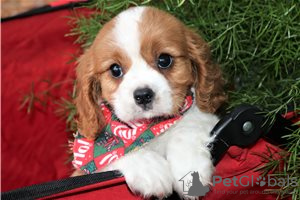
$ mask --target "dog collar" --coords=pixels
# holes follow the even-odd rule
[[[78,132],[74,135],[75,140],[72,145],[73,153],[73,159],[72,163],[75,168],[83,171],[87,174],[93,173],[99,171],[107,165],[123,156],[130,151],[136,150],[147,143],[154,138],[162,134],[179,120],[181,119],[183,115],[193,104],[193,95],[186,96],[184,105],[180,109],[178,114],[167,118],[161,117],[150,120],[140,120],[126,124],[119,120],[106,103],[102,103],[101,106],[102,112],[105,118],[106,125],[95,140],[89,140],[84,137]]]

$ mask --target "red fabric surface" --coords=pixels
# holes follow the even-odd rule
[[[50,102],[46,110],[37,103],[37,108],[30,115],[26,114],[26,109],[19,110],[20,104],[20,100],[25,93],[29,91],[32,83],[35,82],[35,91],[40,93],[43,89],[48,88],[48,84],[41,81],[47,79],[57,83],[74,77],[74,64],[66,64],[72,59],[71,55],[77,51],[78,47],[73,44],[74,38],[66,37],[64,35],[69,32],[68,19],[65,17],[71,14],[67,9],[59,11],[26,18],[9,21],[2,23],[2,40],[1,44],[2,52],[2,83],[1,87],[2,113],[1,112],[2,122],[1,130],[2,138],[2,176],[1,180],[2,184],[2,191],[5,191],[33,184],[57,179],[68,176],[71,169],[70,165],[64,164],[68,158],[66,151],[67,137],[69,133],[65,132],[66,127],[64,121],[54,114],[55,106],[54,102]],[[71,88],[71,83],[60,86],[51,92],[55,96],[62,96],[66,97]]]
[[[84,2],[88,0],[55,0],[57,1],[50,2],[49,5],[53,7],[64,5],[69,3],[80,2]]]
[[[138,196],[134,196],[128,189],[125,184],[125,179],[123,178],[117,178],[112,180],[91,185],[86,186],[72,190],[64,192],[49,196],[45,198],[41,198],[41,200],[44,199],[56,199],[73,200],[90,199],[88,200],[111,199],[134,200],[138,200],[142,199],[142,198]]]
[[[223,181],[226,177],[232,180],[233,176],[237,178],[236,185],[238,185],[234,187],[233,180],[229,187],[221,183],[216,184],[215,187],[212,187],[210,192],[206,194],[204,200],[229,200],[236,199],[259,200],[257,199],[272,200],[277,198],[277,194],[267,194],[262,192],[266,189],[270,189],[267,187],[262,187],[256,184],[257,180],[260,176],[260,172],[256,171],[258,167],[263,165],[262,158],[255,153],[262,155],[271,155],[268,151],[267,146],[276,157],[276,153],[281,150],[261,139],[253,146],[248,148],[243,149],[235,146],[231,147],[216,167],[216,170],[214,176],[221,176]],[[247,186],[249,180],[249,185]]]
[[[71,14],[67,9],[27,18],[10,21],[2,23],[2,91],[1,95],[2,105],[2,124],[1,128],[2,138],[2,159],[1,176],[2,192],[34,184],[58,179],[69,176],[72,166],[64,164],[68,157],[65,145],[67,144],[68,134],[65,130],[65,123],[54,114],[55,106],[54,102],[50,102],[46,110],[39,105],[31,115],[27,115],[25,110],[19,110],[21,93],[29,90],[30,86],[34,81],[36,91],[41,91],[48,86],[40,80],[46,79],[57,82],[74,78],[74,64],[66,64],[72,57],[71,55],[79,50],[78,46],[73,44],[74,38],[64,37],[69,31],[68,20],[65,16]],[[261,140],[254,146],[244,150],[233,146],[216,168],[216,175],[226,178],[234,176],[252,175],[256,178],[260,175],[253,170],[261,163],[259,158],[250,152],[266,152],[266,142]],[[227,187],[218,183],[204,199],[275,199],[277,195],[256,194],[251,196],[250,191],[261,192],[264,188],[257,185],[246,187]],[[137,199],[129,191],[125,183],[101,187],[101,190],[90,190],[82,187],[83,192],[76,191],[76,196],[71,196],[70,199],[114,199]],[[54,90],[52,94],[57,97],[66,96],[71,89],[71,84],[64,84]],[[240,192],[245,190],[249,191],[248,195]],[[236,194],[228,194],[230,191]],[[277,149],[272,147],[273,152]]]

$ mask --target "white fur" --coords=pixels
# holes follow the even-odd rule
[[[116,19],[116,23],[114,28],[113,33],[116,38],[117,45],[121,48],[128,54],[130,58],[134,58],[138,55],[140,58],[140,48],[139,37],[140,37],[138,28],[138,24],[140,21],[142,17],[142,15],[145,9],[144,7],[134,7],[119,14]]]
[[[182,186],[179,180],[186,174],[191,171],[198,171],[200,176],[200,180],[204,186],[210,184],[211,179],[214,169],[209,151],[206,146],[210,141],[209,133],[218,121],[217,117],[211,114],[201,112],[194,104],[180,121],[169,129],[162,135],[154,139],[142,149],[130,153],[111,164],[104,170],[120,170],[125,176],[127,184],[132,191],[145,196],[152,196],[152,195],[160,197],[167,196],[172,192],[172,188],[183,198],[192,198],[190,197],[183,196]]]
[[[144,7],[136,7],[121,13],[117,18],[115,27],[113,32],[116,37],[116,42],[118,46],[124,50],[131,60],[132,64],[128,72],[124,76],[122,81],[119,87],[113,96],[113,105],[116,115],[123,121],[128,122],[135,119],[148,118],[156,116],[167,115],[171,113],[173,104],[172,103],[171,89],[165,77],[150,67],[140,55],[140,46],[141,46],[139,38],[138,23],[144,10]],[[153,103],[153,109],[145,111],[135,103],[133,96],[134,90],[146,87],[152,89],[155,94],[155,97]]]
[[[156,138],[139,150],[130,153],[106,167],[103,171],[110,170],[119,170],[124,174],[127,184],[131,190],[144,196],[151,196],[164,197],[170,195],[174,189],[182,198],[188,198],[183,196],[182,186],[179,180],[181,178],[190,171],[198,171],[202,184],[208,186],[214,169],[209,151],[206,146],[211,139],[209,133],[218,121],[217,117],[211,114],[201,112],[195,104],[185,114],[182,119],[165,132],[164,134]],[[113,105],[116,115],[123,121],[127,122],[136,119],[170,114],[173,104],[171,95],[172,91],[165,77],[150,67],[140,55],[140,49],[138,23],[145,8],[134,8],[121,13],[117,18],[116,25],[113,31],[118,45],[125,51],[132,61],[129,71],[125,74],[121,83],[113,96],[114,98]],[[155,99],[153,103],[153,109],[148,111],[143,111],[140,107],[135,104],[133,96],[134,89],[149,87],[155,92]]]

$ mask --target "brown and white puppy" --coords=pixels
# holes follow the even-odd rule
[[[105,100],[111,105],[117,117],[125,123],[135,120],[176,114],[182,105],[189,90],[193,89],[195,96],[195,103],[185,114],[183,118],[162,135],[154,139],[140,150],[129,153],[105,168],[105,170],[120,170],[124,175],[127,183],[131,190],[146,197],[152,196],[163,197],[172,193],[173,189],[183,197],[182,187],[178,180],[190,171],[198,171],[202,185],[208,185],[214,169],[209,151],[205,145],[210,141],[209,133],[219,119],[213,114],[226,98],[222,90],[223,81],[221,77],[220,69],[212,63],[208,44],[195,33],[189,29],[173,16],[157,9],[149,7],[133,7],[121,13],[104,25],[90,48],[81,56],[77,70],[77,76],[79,93],[76,102],[79,116],[78,125],[80,133],[88,138],[93,139],[104,125],[103,117],[99,106],[101,101]],[[139,92],[145,94],[148,100],[141,103],[135,95]]]

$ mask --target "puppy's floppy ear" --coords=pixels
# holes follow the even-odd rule
[[[103,127],[104,118],[102,114],[100,106],[98,102],[101,94],[101,88],[100,83],[95,76],[93,69],[93,59],[90,48],[79,58],[78,65],[76,69],[77,81],[77,87],[78,93],[75,102],[77,110],[78,118],[78,124],[77,122],[79,132],[84,136],[89,139],[94,139],[99,129]]]
[[[197,34],[191,30],[186,28],[185,34],[188,47],[188,55],[191,60],[193,66],[194,80],[194,86],[196,94],[196,103],[199,108],[203,111],[213,113],[216,111],[227,98],[223,90],[224,82],[220,68],[212,62],[211,58],[210,49],[207,43]]]

